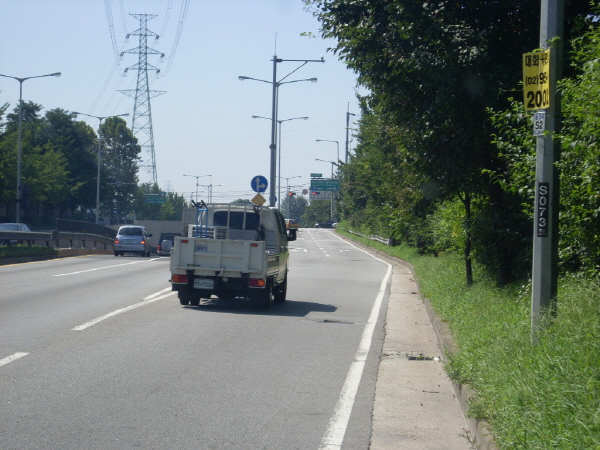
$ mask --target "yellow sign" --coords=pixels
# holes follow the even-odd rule
[[[546,109],[550,107],[550,77],[549,73],[550,63],[550,49],[540,52],[523,54],[523,70],[524,98],[525,110],[531,110]]]
[[[260,206],[262,206],[266,201],[266,199],[259,193],[251,200],[253,204]]]

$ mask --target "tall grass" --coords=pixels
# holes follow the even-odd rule
[[[448,323],[459,349],[456,354],[450,355],[446,369],[450,377],[458,382],[470,384],[478,395],[471,403],[471,414],[488,422],[500,449],[593,449],[600,450],[600,285],[598,281],[572,277],[560,279],[557,315],[545,323],[536,346],[531,343],[530,286],[510,285],[500,289],[489,280],[478,278],[471,288],[466,287],[463,262],[455,255],[421,256],[411,249],[400,247],[389,248],[379,243],[351,237],[413,263],[423,296],[428,298],[442,319]]]

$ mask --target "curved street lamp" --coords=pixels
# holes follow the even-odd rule
[[[281,125],[283,122],[295,120],[299,119],[308,120],[308,117],[304,116],[305,117],[298,117],[287,119],[279,120],[275,121],[279,124],[278,137],[278,176],[277,174],[278,182],[278,190],[277,194],[278,204],[279,209],[281,205],[281,193],[280,195],[281,187],[281,134],[282,136],[281,129]],[[260,116],[252,116],[253,120],[258,118],[270,120],[272,119]]]
[[[339,156],[339,141],[330,140],[316,139],[316,142],[332,142],[337,144],[337,161],[340,161]]]
[[[212,175],[202,175],[200,176],[183,174],[183,176],[192,177],[196,178],[196,195],[195,200],[197,203],[198,199],[198,186],[199,188],[198,179],[201,177],[211,177],[211,185],[212,183]]]
[[[276,125],[278,106],[278,87],[285,84],[303,81],[317,82],[317,78],[313,78],[290,81],[282,81],[290,75],[298,70],[309,62],[318,62],[325,63],[323,57],[319,60],[287,60],[279,58],[275,55],[272,60],[273,64],[273,77],[272,81],[263,80],[245,76],[239,76],[238,79],[242,81],[247,80],[253,80],[267,83],[272,85],[272,114],[271,119],[272,123],[271,132],[271,141],[270,148],[271,152],[270,171],[270,184],[269,207],[275,206],[275,196],[276,162],[277,157],[276,148],[276,136],[277,130]],[[289,73],[277,82],[277,64],[282,62],[302,62],[302,64],[293,71]]]
[[[21,195],[21,172],[22,150],[22,102],[23,104],[22,95],[22,88],[23,82],[29,79],[47,77],[53,76],[56,77],[61,77],[61,71],[49,74],[22,78],[0,74],[1,77],[11,78],[19,81],[20,85],[19,107],[18,128],[18,139],[17,162],[17,186],[16,209],[16,222],[20,223]]]
[[[121,114],[120,115],[104,116],[103,117],[77,112],[73,112],[74,116],[81,115],[86,116],[94,118],[99,119],[98,134],[98,140],[97,163],[97,185],[96,200],[95,223],[99,225],[100,201],[100,187],[101,165],[101,154],[102,142],[103,140],[101,136],[101,125],[103,120],[110,117],[125,117],[129,116],[129,113]]]

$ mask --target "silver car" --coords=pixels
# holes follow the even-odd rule
[[[22,223],[0,223],[0,231],[15,232],[31,232],[30,228],[26,224]],[[23,240],[13,239],[0,239],[0,245],[23,244]]]
[[[114,245],[114,256],[122,256],[126,253],[137,253],[144,257],[149,257],[151,250],[149,239],[152,235],[147,233],[146,227],[134,225],[128,225],[119,227]]]

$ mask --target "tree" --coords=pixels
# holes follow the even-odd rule
[[[495,250],[485,253],[495,258],[488,263],[496,269],[499,283],[503,284],[512,277],[510,255],[503,237],[504,217],[514,215],[514,203],[489,174],[502,170],[502,163],[490,138],[493,130],[485,109],[506,104],[508,93],[521,77],[521,54],[538,46],[539,2],[532,0],[514,0],[492,1],[467,0],[460,2],[437,1],[385,0],[341,1],[307,0],[307,4],[322,23],[323,37],[337,39],[338,43],[334,50],[345,63],[358,74],[358,81],[372,92],[370,102],[393,131],[397,149],[406,163],[405,168],[437,193],[439,201],[458,197],[463,204],[466,235],[465,248],[465,263],[467,283],[472,283],[470,246]],[[590,6],[569,1],[568,19],[572,21],[588,13]],[[471,243],[472,227],[475,219],[486,223],[488,232],[478,236],[485,241]],[[472,217],[474,199],[483,199],[484,206],[477,211],[487,217]]]
[[[120,219],[133,212],[134,195],[138,181],[137,174],[141,148],[137,140],[122,118],[118,117],[109,117],[102,124],[100,128],[100,136],[103,140],[103,155],[102,162],[104,173],[101,180],[105,180],[103,191],[103,203],[102,210],[109,214],[111,218],[116,217]]]
[[[286,195],[282,202],[281,209],[282,212],[286,218],[292,218],[298,220],[302,217],[307,207],[308,203],[305,197],[299,195],[293,194],[295,195]]]

